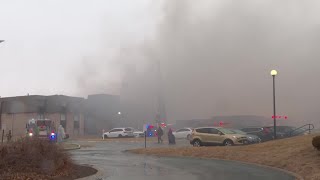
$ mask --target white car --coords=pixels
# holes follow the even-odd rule
[[[191,128],[181,128],[183,129],[179,129],[173,132],[173,136],[174,134],[175,138],[179,139],[186,138],[184,139],[189,139],[191,138],[192,130]]]
[[[122,137],[134,137],[133,130],[132,128],[115,128],[107,132],[105,132],[102,136],[102,138],[107,138]]]
[[[143,131],[135,131],[133,132],[134,136],[135,137],[144,137],[145,135]]]

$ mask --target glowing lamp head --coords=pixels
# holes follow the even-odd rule
[[[276,76],[277,75],[277,71],[276,70],[272,70],[271,73],[272,76]]]
[[[32,137],[33,135],[32,131],[31,133],[30,131],[29,136]]]

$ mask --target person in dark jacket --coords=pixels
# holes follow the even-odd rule
[[[163,131],[161,127],[159,126],[157,130],[158,142],[158,143],[162,143],[163,142],[162,138],[163,134]]]
[[[173,132],[171,128],[170,128],[168,132],[168,138],[169,144],[175,144],[175,135],[174,137]]]

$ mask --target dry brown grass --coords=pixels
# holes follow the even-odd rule
[[[306,179],[320,179],[320,153],[313,147],[311,142],[314,135],[308,135],[306,136],[301,136],[292,138],[284,139],[258,144],[246,146],[226,147],[204,147],[196,148],[192,147],[170,148],[157,148],[141,149],[129,150],[134,153],[163,156],[185,156],[201,158],[216,158],[221,159],[241,161],[260,164],[280,168],[296,173]]]
[[[7,144],[0,146],[0,179],[50,179],[56,176],[67,176],[71,171],[72,162],[67,153],[63,151],[60,147],[53,143],[44,140],[34,139],[23,139],[16,142]]]

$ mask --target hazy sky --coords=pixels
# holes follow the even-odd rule
[[[1,70],[0,82],[3,86],[0,90],[0,96],[8,96],[32,94],[64,94],[85,96],[90,93],[118,93],[121,70],[123,65],[115,60],[120,48],[139,43],[154,34],[155,26],[160,16],[159,5],[161,1],[152,3],[147,0],[97,0],[93,1],[87,0],[56,0],[52,1],[34,0],[27,1],[21,0],[0,0],[0,39],[6,39],[5,43],[0,43],[0,54]],[[88,80],[81,80],[82,76],[88,72],[92,77]],[[95,79],[99,79],[102,75],[104,82],[96,82]],[[90,88],[99,84],[100,88]]]
[[[121,91],[131,104],[128,108],[135,112],[137,119],[151,119],[156,108],[156,95],[158,83],[155,79],[155,63],[160,61],[163,81],[161,85],[165,98],[168,116],[170,120],[181,119],[206,118],[216,115],[261,115],[272,118],[272,84],[270,70],[276,68],[279,72],[277,79],[277,108],[279,115],[287,115],[298,124],[309,122],[317,122],[320,115],[320,86],[318,82],[320,69],[320,34],[320,3],[316,1],[284,0],[247,0],[239,1],[217,0],[170,0],[166,1],[134,0],[113,0],[35,1],[11,1],[0,0],[0,39],[6,39],[5,43],[0,44],[1,96],[9,96],[31,94],[62,94],[82,96],[93,93],[106,93],[117,94]],[[125,89],[120,89],[123,81],[129,84]]]

